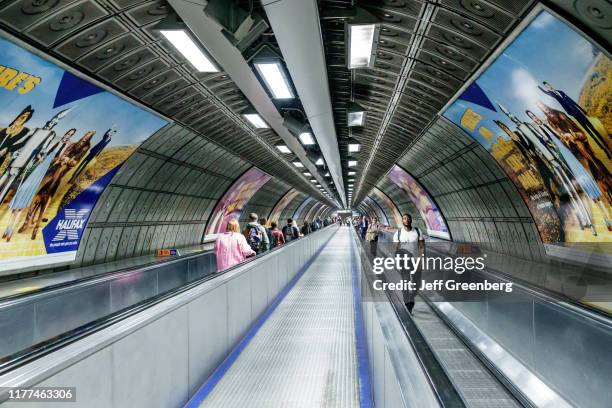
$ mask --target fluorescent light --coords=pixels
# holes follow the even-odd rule
[[[291,151],[286,145],[276,145],[277,149],[282,153],[288,154],[292,152]]]
[[[354,171],[349,171],[347,174],[350,176],[354,175],[357,173]]]
[[[299,137],[300,140],[303,145],[314,145],[315,143],[315,141],[311,133],[309,132],[304,132],[300,134]]]
[[[349,61],[348,68],[350,69],[361,68],[371,66],[372,58],[372,53],[376,29],[376,24],[362,24],[358,25],[352,24],[349,27]]]
[[[324,163],[323,158],[319,158],[315,163],[315,165],[320,166],[324,165]]]
[[[247,114],[243,114],[244,118],[248,120],[255,128],[269,128],[269,127],[266,122],[262,119],[260,115],[256,113],[249,113]]]
[[[357,165],[357,161],[355,160],[349,160],[348,163],[348,167],[355,167]]]
[[[353,177],[352,179],[348,179],[349,182],[354,182],[355,180]]]
[[[361,112],[348,112],[347,114],[348,122],[348,126],[350,127],[359,126],[363,126],[365,116],[365,112],[363,111],[359,111]],[[350,148],[350,144],[349,147],[349,151],[351,151]]]
[[[324,176],[326,177],[330,177],[331,176],[329,172],[327,172],[327,174],[326,172]]]
[[[318,182],[317,181],[316,179],[311,179],[310,181],[314,183]]]
[[[300,162],[298,161],[294,161],[293,163],[295,167],[302,168],[305,166]]]
[[[355,143],[349,143],[348,146],[348,152],[359,152],[361,148],[361,144]]]
[[[188,33],[184,30],[160,30],[160,32],[194,67],[198,72],[219,72],[219,70],[211,60],[194,41]]]
[[[309,172],[303,172],[304,175],[308,177],[310,177],[313,175]]]
[[[281,67],[280,62],[262,62],[253,64],[263,79],[268,89],[272,94],[274,99],[290,99],[295,97],[290,87],[287,79]]]
[[[348,187],[352,188],[354,185],[355,184],[348,184]]]

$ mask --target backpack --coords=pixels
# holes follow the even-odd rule
[[[259,251],[262,245],[262,234],[260,230],[257,226],[247,226],[247,235],[246,233],[247,241],[249,245],[255,252]]]
[[[296,238],[295,230],[293,226],[289,225],[285,225],[287,226],[283,227],[283,234],[285,237],[286,242],[288,242]]]

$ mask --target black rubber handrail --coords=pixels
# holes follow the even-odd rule
[[[436,397],[441,406],[445,408],[463,408],[467,406],[464,401],[422,334],[416,325],[409,316],[402,300],[387,291],[383,291],[387,300],[392,307],[417,358]],[[362,267],[365,265],[371,265],[371,260],[354,233],[353,238],[356,242],[361,260]],[[362,274],[366,279],[369,285],[373,284],[374,273],[363,273],[362,269]],[[377,275],[378,279],[388,282],[384,274]]]
[[[283,248],[302,241],[306,237],[290,241],[283,245],[249,258],[243,262],[221,272],[215,272],[195,280],[184,285],[159,294],[123,309],[112,313],[65,332],[59,335],[38,343],[28,348],[0,359],[0,376],[39,358],[49,354],[136,314],[177,295],[234,270],[262,258]],[[336,224],[332,224],[310,234],[316,234]],[[203,254],[185,256],[182,260],[203,255]],[[123,271],[119,275],[135,272],[131,271]],[[173,258],[174,263],[180,261]],[[167,263],[155,264],[158,265],[166,265]],[[82,282],[77,287],[81,287]]]

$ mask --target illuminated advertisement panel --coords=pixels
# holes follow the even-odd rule
[[[372,219],[372,215],[376,217],[377,218],[379,223],[384,225],[388,225],[388,220],[386,215],[380,206],[372,197],[369,196],[365,197],[364,202],[365,203],[367,204],[366,208],[371,208],[374,212],[374,214],[370,215],[370,223]]]
[[[239,220],[242,213],[243,209],[252,196],[266,183],[270,180],[271,176],[268,175],[255,167],[252,167],[240,176],[222,197],[217,204],[207,227],[206,234],[218,234],[226,231],[227,224],[231,219]]]
[[[149,113],[7,40],[0,38],[0,177],[0,270],[13,270],[74,261],[81,237],[96,202],[116,172],[140,144],[168,122]]]
[[[610,242],[612,238],[610,214],[610,200],[612,192],[612,180],[610,176],[612,144],[609,139],[612,128],[612,115],[610,93],[612,89],[612,61],[593,43],[545,9],[539,13],[443,114],[469,134],[490,152],[514,184],[532,213],[543,242],[547,244],[570,242]]]
[[[278,220],[285,208],[300,194],[296,189],[291,189],[283,196],[275,206],[271,212],[268,218],[270,222],[275,222],[281,224],[287,220]]]
[[[382,201],[393,215],[393,220],[389,220],[389,223],[394,222],[394,225],[388,225],[394,227],[402,225],[402,217],[399,211],[391,199],[383,192],[379,188],[374,187],[372,191],[378,199]]]
[[[399,166],[394,165],[386,176],[389,180],[408,194],[409,198],[418,210],[427,227],[427,231],[429,235],[446,239],[450,238],[446,224],[439,210],[429,195],[415,179],[407,172]]]

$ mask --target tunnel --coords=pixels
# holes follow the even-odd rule
[[[0,3],[0,403],[4,407],[454,407],[603,408],[612,406],[612,56],[612,4],[605,0],[7,0]]]

